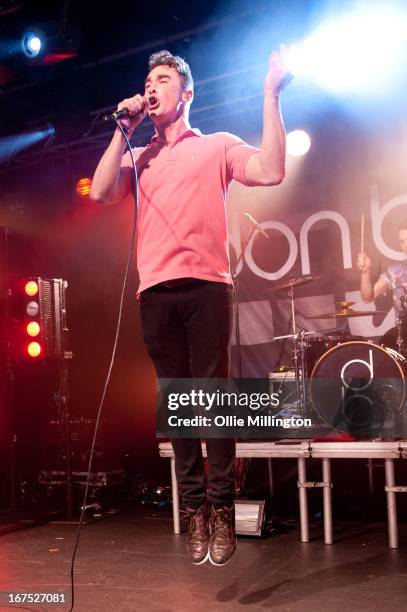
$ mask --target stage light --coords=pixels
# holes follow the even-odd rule
[[[31,53],[34,55],[38,54],[41,49],[42,44],[40,38],[34,34],[29,38],[27,42],[27,46]]]
[[[40,126],[37,129],[11,135],[0,138],[0,163],[4,161],[9,161],[14,157],[24,150],[39,143],[41,141],[46,139],[48,140],[55,136],[55,127],[50,123]]]
[[[76,184],[76,191],[80,196],[85,198],[89,197],[90,192],[92,185],[92,180],[89,178],[80,178]]]
[[[29,357],[40,357],[44,362],[52,359],[69,358],[65,347],[67,327],[66,322],[66,296],[67,282],[62,279],[46,279],[39,277],[32,277],[18,280],[11,289],[10,316],[13,322],[13,331],[11,345],[12,354],[17,359],[25,360]]]
[[[309,136],[305,131],[301,130],[295,130],[287,134],[287,153],[293,157],[305,155],[309,150],[311,146],[311,140]]]
[[[41,354],[42,350],[41,345],[37,342],[30,342],[27,348],[27,352],[30,357],[37,357]]]
[[[304,75],[306,72],[306,66],[305,41],[301,44],[295,45],[290,45],[287,49],[286,54],[285,63],[290,73],[294,75],[295,77]]]
[[[39,140],[40,139],[51,138],[55,138],[56,133],[54,125],[50,122],[47,123],[39,126],[38,125],[37,131]]]
[[[290,69],[295,75],[305,77],[318,82],[320,86],[336,93],[380,93],[380,88],[396,80],[396,74],[403,69],[402,59],[407,48],[407,12],[392,9],[368,10],[359,9],[339,16],[331,21],[323,23],[305,40],[289,48],[287,52],[287,63]]]
[[[20,46],[25,56],[35,64],[52,65],[76,56],[77,54],[80,42],[80,30],[74,22],[64,21],[63,27],[59,21],[51,20],[38,22],[28,26],[24,32],[22,37]]]
[[[36,281],[30,280],[25,285],[25,292],[28,296],[32,297],[38,294],[39,289],[38,284]]]
[[[35,337],[39,335],[40,331],[40,326],[37,321],[32,321],[27,324],[26,329],[28,335],[32,337]]]
[[[34,58],[38,56],[43,48],[43,44],[42,37],[38,32],[32,31],[28,31],[23,34],[21,45],[23,52],[26,56],[30,58]]]
[[[38,303],[34,301],[31,301],[27,303],[26,308],[26,314],[29,316],[34,317],[38,315],[39,309],[39,305]]]

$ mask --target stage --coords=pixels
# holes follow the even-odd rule
[[[407,556],[407,524],[400,524],[400,549],[390,550],[387,546],[387,532],[385,523],[335,523],[335,545],[323,545],[323,530],[321,525],[311,524],[309,544],[300,543],[299,525],[293,522],[278,534],[264,539],[240,536],[236,556],[222,569],[208,564],[193,567],[184,552],[185,535],[173,535],[172,530],[172,517],[169,511],[159,513],[139,507],[105,520],[88,525],[84,528],[79,548],[75,571],[76,593],[75,610],[82,612],[124,612],[153,611],[212,612],[231,610],[320,611],[341,612],[345,610],[390,611],[404,608],[405,572]],[[64,593],[69,601],[69,567],[75,528],[68,525],[44,524],[4,535],[0,539],[2,574],[0,591]],[[34,610],[51,609],[58,610],[69,609],[68,604],[24,606],[18,609]],[[2,606],[0,610],[13,609]]]

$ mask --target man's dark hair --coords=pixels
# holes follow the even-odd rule
[[[162,50],[149,56],[149,72],[158,66],[162,65],[174,68],[182,78],[184,84],[184,88],[193,90],[194,85],[190,68],[187,62],[179,56],[174,56],[167,50]]]

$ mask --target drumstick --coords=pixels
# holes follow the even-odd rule
[[[365,217],[364,213],[362,213],[361,218],[361,243],[360,252],[364,254],[365,234]]]

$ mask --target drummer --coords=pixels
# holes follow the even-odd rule
[[[371,278],[371,261],[367,254],[363,252],[358,254],[357,266],[361,274],[361,297],[364,302],[371,302],[381,295],[386,294],[390,289],[392,292],[393,302],[396,313],[399,317],[402,312],[406,312],[407,306],[405,302],[402,298],[407,295],[407,260],[391,264],[387,268],[379,277],[373,286]],[[398,234],[401,250],[407,257],[407,218],[400,224]]]

